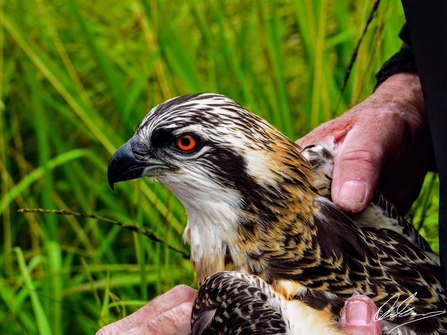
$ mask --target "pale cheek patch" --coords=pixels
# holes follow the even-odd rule
[[[271,185],[273,181],[277,178],[277,174],[273,172],[278,170],[278,166],[273,160],[269,159],[270,157],[260,150],[248,150],[243,154],[247,165],[246,167],[250,176],[260,184],[264,186]]]

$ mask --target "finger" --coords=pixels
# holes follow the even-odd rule
[[[193,302],[185,302],[178,306],[161,314],[157,318],[150,320],[147,324],[147,326],[141,334],[152,335],[187,335],[191,333],[191,326],[190,321],[191,317],[191,313],[193,306]]]
[[[96,335],[167,335],[188,335],[191,331],[190,320],[193,303],[191,302],[185,302],[154,317],[146,316],[145,318],[143,314],[131,315],[134,316],[133,321],[129,323],[122,320],[106,326],[96,333]]]
[[[154,316],[162,313],[167,311],[180,304],[186,302],[193,302],[195,298],[197,292],[192,288],[186,285],[178,285],[173,288],[167,292],[162,295],[157,297],[148,304],[142,307],[138,312],[148,315]]]
[[[349,335],[378,335],[382,334],[381,325],[377,318],[377,308],[372,300],[365,296],[361,295],[357,295],[348,299],[342,312],[341,325],[344,332]]]
[[[132,314],[116,322],[106,326],[98,331],[96,335],[106,335],[121,334],[124,332],[133,331],[147,325],[150,320],[156,320],[159,316],[166,322],[170,316],[173,320],[175,317],[171,311],[182,306],[181,308],[185,308],[185,304],[191,306],[188,312],[187,321],[189,322],[192,306],[194,300],[196,295],[196,291],[190,287],[183,285],[178,285],[169,291],[156,298]]]
[[[334,159],[334,166],[332,188],[332,196],[334,203],[346,212],[357,213],[364,209],[369,202],[376,188],[383,160],[383,151],[380,145],[375,143],[374,138],[365,133],[364,128],[360,127],[355,127],[347,134]]]

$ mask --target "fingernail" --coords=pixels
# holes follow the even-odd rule
[[[374,315],[374,314],[370,305],[366,303],[358,301],[355,301],[348,304],[345,309],[345,316],[346,324],[359,326],[362,325],[369,325]]]
[[[353,202],[363,202],[365,198],[366,194],[366,185],[364,182],[356,180],[351,179],[346,181],[345,181],[340,188],[338,194],[339,199],[342,199],[347,200]]]
[[[377,312],[377,308],[373,302],[365,296],[357,296],[349,299],[348,300],[344,309],[343,310],[341,318],[344,331],[348,334],[362,335],[366,334],[371,335],[378,335],[382,334],[380,322],[376,319],[375,315]]]

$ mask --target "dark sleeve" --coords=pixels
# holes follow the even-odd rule
[[[447,289],[447,147],[447,96],[446,92],[447,80],[447,1],[441,0],[420,1],[416,0],[402,0],[411,44],[415,57],[425,102],[440,181],[439,222],[439,245],[443,275],[444,288]]]
[[[399,36],[404,42],[400,50],[384,63],[382,67],[376,75],[377,82],[375,88],[375,89],[387,79],[391,76],[397,73],[408,72],[417,73],[416,61],[412,50],[407,27],[405,24],[399,35]]]

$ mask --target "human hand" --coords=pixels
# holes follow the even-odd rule
[[[191,328],[190,324],[191,312],[196,294],[195,290],[185,285],[179,285],[162,295],[156,298],[132,314],[114,323],[108,325],[99,330],[95,335],[116,335],[121,334],[144,335],[187,335],[191,333]]]
[[[412,73],[400,73],[392,76],[379,86],[371,96],[336,119],[326,122],[296,142],[302,147],[312,144],[334,140],[337,147],[334,163],[332,187],[332,198],[335,204],[348,213],[357,213],[365,208],[377,187],[397,207],[401,214],[406,213],[420,191],[426,172],[434,167],[434,158],[423,97],[419,77]]]
[[[156,298],[132,314],[114,323],[107,325],[99,330],[95,335],[121,335],[125,334],[140,335],[187,335],[191,333],[190,320],[192,307],[196,294],[195,290],[185,285],[179,285],[162,295]],[[372,300],[365,296],[358,295],[348,299],[342,313],[341,320],[341,326],[347,335],[377,335],[381,334],[380,323],[374,321],[373,317],[377,310]]]
[[[381,323],[374,317],[377,312],[377,308],[372,300],[363,295],[357,295],[348,299],[342,312],[341,321],[341,326],[346,335],[381,335],[382,333]]]

